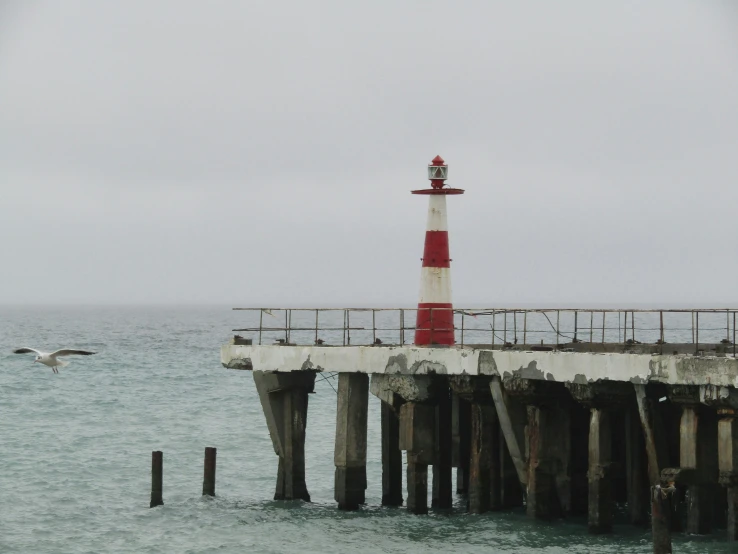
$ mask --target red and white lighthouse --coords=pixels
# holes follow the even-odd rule
[[[440,156],[436,156],[428,167],[428,175],[432,188],[412,191],[412,194],[429,195],[429,205],[421,273],[420,294],[418,306],[414,345],[455,345],[451,287],[449,246],[446,207],[446,196],[465,193],[463,189],[446,188],[444,182],[448,176],[448,167]]]

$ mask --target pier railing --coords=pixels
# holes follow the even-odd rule
[[[693,345],[696,354],[706,345],[721,345],[725,354],[736,355],[736,309],[585,309],[571,308],[549,309],[476,309],[424,308],[424,320],[433,321],[434,313],[452,311],[456,344],[500,347],[552,345],[605,344],[626,346],[640,344],[664,345],[671,344]],[[391,345],[413,344],[415,330],[426,330],[432,333],[432,329],[416,328],[417,308],[233,308],[244,313],[244,327],[233,330],[244,334],[256,344],[282,344],[339,346],[380,344]],[[448,321],[446,314],[438,319]]]

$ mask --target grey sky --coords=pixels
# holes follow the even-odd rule
[[[738,3],[729,1],[569,2],[520,1],[248,1],[0,2],[0,303],[223,303],[235,305],[413,305],[417,300],[427,200],[408,191],[426,186],[425,167],[437,153],[450,164],[450,183],[468,192],[448,200],[455,304],[486,306],[520,303],[737,304],[736,213],[738,209]]]

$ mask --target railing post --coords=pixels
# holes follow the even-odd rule
[[[373,343],[377,344],[376,343],[376,328],[375,315],[375,311],[376,310],[372,309],[372,323],[373,339]]]
[[[557,310],[557,314],[556,333],[556,342],[557,346],[559,344],[560,330],[560,310]]]
[[[735,359],[736,355],[736,312],[733,312],[733,341],[732,339],[733,345],[733,356]]]
[[[263,318],[263,314],[264,310],[260,308],[259,328],[259,345],[263,344],[262,343],[262,336]]]
[[[289,325],[288,314],[289,310],[285,309],[285,344],[289,344],[289,338],[288,329]]]
[[[631,325],[632,337],[631,337],[634,343],[635,343],[635,326],[634,328],[635,312],[633,311],[631,311]]]
[[[698,310],[695,314],[696,325],[695,328],[695,354],[697,354],[699,350],[699,312]]]
[[[517,310],[514,310],[513,312],[513,316],[514,322],[513,320],[514,326],[514,342],[517,343]]]
[[[590,316],[590,344],[594,343],[593,342],[593,325],[594,311],[591,311],[590,314],[591,318]]]
[[[318,342],[319,336],[318,336],[319,320],[319,311],[317,308],[315,311],[315,343],[317,346]]]
[[[660,340],[662,344],[665,342],[664,336],[665,336],[664,330],[663,311],[660,311]]]
[[[496,345],[495,344],[495,330],[496,312],[494,309],[492,312],[492,339],[492,346]]]
[[[404,346],[404,309],[400,308],[400,342],[401,346]]]
[[[523,344],[527,344],[527,316],[528,310],[524,311],[524,320],[523,339]]]
[[[578,341],[577,340],[578,330],[578,311],[575,310],[574,315],[574,342]]]
[[[460,336],[461,341],[461,345],[463,348],[464,344],[464,340],[465,316],[463,310],[461,313],[461,338]]]
[[[347,345],[351,346],[350,345],[351,343],[350,330],[350,311],[348,308],[346,311],[346,325]]]
[[[606,320],[606,312],[604,309],[602,312],[602,344],[606,343],[605,342],[605,338]]]
[[[507,339],[507,310],[505,310],[504,313],[503,335],[503,346],[504,346],[508,343]]]

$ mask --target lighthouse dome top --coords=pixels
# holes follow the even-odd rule
[[[428,166],[428,178],[431,182],[432,188],[412,191],[413,194],[438,194],[442,195],[459,194],[463,194],[464,190],[460,189],[450,188],[446,186],[444,181],[448,178],[448,166],[440,155],[436,155]]]

